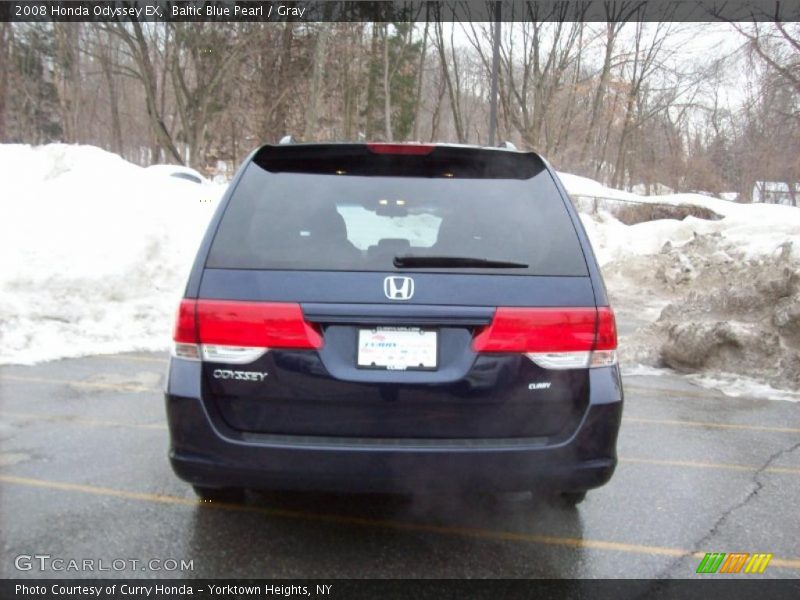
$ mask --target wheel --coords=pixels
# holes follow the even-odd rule
[[[217,503],[238,504],[244,502],[244,489],[240,488],[218,488],[199,486],[195,485],[193,488],[195,493],[202,502],[207,503]]]
[[[562,492],[559,494],[557,496],[558,503],[562,506],[567,507],[574,507],[583,502],[586,497],[587,491],[581,491],[579,492]]]

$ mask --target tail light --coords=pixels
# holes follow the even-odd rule
[[[411,155],[426,155],[431,153],[434,149],[436,145],[430,144],[398,143],[368,143],[367,146],[370,151],[376,154]]]
[[[559,369],[588,368],[615,364],[617,341],[614,315],[610,308],[508,308],[502,307],[497,310],[491,325],[480,331],[473,341],[473,349],[477,352],[524,353],[542,368]]]
[[[289,303],[248,302],[220,300],[197,300],[185,299],[180,303],[174,335],[174,356],[197,360],[201,358],[211,361],[242,364],[252,362],[272,348],[293,349],[316,349],[322,347],[323,341],[319,332],[305,320],[299,304]]]
[[[196,360],[200,358],[200,350],[198,344],[199,341],[197,333],[196,314],[196,300],[184,299],[180,303],[176,319],[176,323],[173,335],[173,355],[179,358],[191,359]]]

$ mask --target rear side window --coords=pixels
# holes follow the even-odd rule
[[[305,161],[287,168],[285,158],[279,168],[267,162],[249,164],[225,212],[212,245],[207,262],[208,268],[303,270],[396,271],[394,258],[407,256],[472,258],[517,263],[524,266],[498,269],[431,266],[415,271],[565,276],[586,276],[587,268],[577,235],[556,187],[547,171],[540,167],[509,174],[509,169],[471,168],[450,169],[422,156],[397,162],[397,169],[384,157],[375,159],[376,167],[371,169],[369,158],[355,162]]]

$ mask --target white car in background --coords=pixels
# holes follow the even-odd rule
[[[162,175],[176,178],[199,184],[206,185],[212,183],[195,169],[179,165],[163,164],[158,164],[147,167],[147,171],[157,175]]]

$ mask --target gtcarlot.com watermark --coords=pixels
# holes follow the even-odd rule
[[[84,573],[138,571],[153,572],[189,572],[194,570],[193,560],[166,558],[139,559],[135,558],[69,558],[53,556],[49,554],[20,554],[14,558],[15,569],[21,571],[56,572],[79,572]]]

